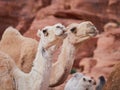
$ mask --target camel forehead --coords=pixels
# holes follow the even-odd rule
[[[42,29],[43,30],[51,30],[52,27],[51,26],[47,26]]]
[[[76,27],[78,31],[88,28],[92,26],[94,26],[94,24],[93,23],[89,21],[87,21],[83,22],[78,24],[79,23],[73,23],[68,26],[67,29],[70,29]]]
[[[92,23],[88,21],[89,22],[83,22],[81,23],[77,26],[76,26],[78,34],[82,32],[85,32],[89,30],[96,29],[95,25]]]
[[[60,27],[64,27],[65,26],[60,23],[58,23],[54,25],[55,27],[60,26]]]
[[[84,76],[81,78],[85,78],[87,80],[92,80],[92,78],[88,76]]]
[[[53,32],[55,28],[54,26],[47,26],[42,29],[43,30],[47,30],[49,32]]]
[[[78,29],[85,30],[88,28],[92,27],[90,26],[95,26],[90,22],[84,22],[80,23],[77,27]]]
[[[78,73],[78,72],[74,74],[73,77],[77,78],[78,77],[82,78],[81,77],[84,75],[82,73]]]
[[[65,26],[60,23],[58,23],[52,26],[47,26],[42,29],[43,30],[48,30],[48,32],[52,32],[56,30],[57,28],[57,26],[62,27],[66,28],[65,27]]]
[[[42,31],[44,31],[45,30],[50,34],[54,35],[54,30],[52,29],[55,29],[51,26],[47,26],[43,28]],[[42,33],[43,33],[44,32],[42,32]]]
[[[67,29],[71,29],[78,26],[80,24],[76,23],[73,23],[69,25],[68,24]]]

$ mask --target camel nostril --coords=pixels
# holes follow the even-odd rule
[[[91,77],[91,79],[94,79],[94,77]]]
[[[64,31],[63,29],[63,34],[66,33],[65,29]]]
[[[94,81],[93,85],[96,85],[96,81]]]

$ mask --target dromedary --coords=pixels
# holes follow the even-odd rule
[[[31,70],[33,59],[34,61],[35,56],[37,51],[38,43],[37,41],[31,38],[25,37],[20,34],[18,30],[14,29],[7,28],[4,33],[3,32],[2,38],[0,42],[0,51],[7,53],[15,62],[18,67],[23,71],[25,72],[29,72]]]
[[[96,81],[91,77],[85,75],[81,75],[81,73],[77,73],[72,77],[71,76],[70,80],[68,80],[67,84],[65,86],[64,90],[95,90]]]
[[[58,60],[55,64],[53,64],[53,66],[52,66],[52,75],[51,75],[51,79],[50,79],[50,86],[55,86],[60,84],[63,83],[64,81],[67,77],[71,69],[71,68],[74,61],[74,55],[72,56],[71,53],[75,53],[75,50],[74,50],[76,46],[76,50],[78,47],[77,46],[79,46],[79,44],[81,44],[82,40],[85,41],[86,39],[88,39],[92,37],[92,35],[94,36],[94,34],[96,34],[96,31],[95,32],[93,32],[94,29],[96,29],[95,26],[91,23],[90,22],[84,23],[81,26],[80,24],[72,24],[68,26],[68,32],[69,32],[69,36],[67,37],[68,39],[64,40],[64,43],[62,47],[65,47],[65,48],[62,48],[61,54],[59,55]],[[36,47],[37,48],[36,45],[32,45],[32,43],[36,43],[32,41],[29,39],[29,41],[31,41],[32,43],[28,43],[28,41],[25,41],[28,40],[28,39],[26,39],[26,38],[19,34],[16,34],[16,32],[18,32],[18,31],[15,31],[13,32],[14,34],[11,35],[11,31],[10,30],[7,30],[5,31],[6,33],[3,34],[3,37],[0,43],[0,49],[2,49],[2,51],[4,51],[7,52],[13,58],[21,56],[22,58],[19,59],[20,61],[19,63],[16,64],[19,66],[20,63],[21,67],[23,71],[28,72],[29,72],[32,66],[32,63],[31,63],[33,59],[35,56],[34,56],[35,54],[34,54],[36,49],[35,48],[33,50],[29,48],[33,48],[33,47]],[[11,48],[11,49],[14,49],[14,47],[13,47],[14,45],[16,46],[16,50],[21,50],[21,52],[19,53],[15,51],[9,50],[5,48]],[[87,34],[86,37],[81,37],[81,34],[85,35],[85,33],[89,32],[90,31],[90,35]],[[19,43],[20,44],[20,46],[22,46],[22,47],[19,47],[19,46],[17,47],[16,43]],[[68,53],[64,55],[64,53],[67,51],[67,52],[69,52],[69,53]],[[22,68],[21,62],[24,64]],[[75,26],[77,29],[74,31]],[[72,31],[70,31],[70,29],[73,30],[73,34]],[[78,42],[77,41],[75,41],[75,38],[76,40],[78,39]],[[71,58],[70,59],[68,58],[70,56],[70,57],[73,57]],[[29,56],[33,55],[32,57],[29,57]],[[10,38],[12,37],[12,41],[11,40]],[[74,51],[70,53],[70,51]],[[74,32],[78,31],[77,33]],[[6,44],[9,43],[10,45]],[[66,43],[68,43],[68,46],[67,45]],[[22,48],[23,46],[25,49]],[[71,39],[68,41],[68,39]],[[77,43],[77,44],[74,44],[74,43]],[[28,46],[28,48],[25,47]],[[86,24],[89,23],[88,25]],[[59,28],[58,26],[57,28]],[[67,57],[67,55],[69,56]],[[65,58],[63,56],[65,56]],[[26,57],[28,57],[27,59]],[[79,40],[80,40],[80,43]],[[70,47],[67,47],[70,46]],[[69,48],[72,47],[72,48]],[[32,52],[32,53],[29,53]],[[8,33],[6,34],[6,33]],[[4,37],[6,37],[4,38]],[[6,40],[6,39],[8,39]],[[23,39],[21,40],[21,39]],[[71,41],[69,42],[69,41]],[[13,42],[11,43],[11,42]],[[25,42],[27,42],[25,43]],[[25,57],[25,56],[27,56]],[[69,63],[71,63],[69,64]],[[26,66],[24,67],[24,66]],[[27,67],[27,66],[29,66]],[[60,71],[60,70],[62,70]],[[91,36],[90,35],[91,35]],[[26,39],[26,40],[25,39]],[[78,44],[78,45],[77,44]],[[25,46],[24,46],[25,45]],[[65,52],[64,52],[65,51]],[[33,53],[33,54],[32,53]],[[70,53],[70,54],[69,54]],[[62,57],[62,58],[61,58]],[[70,67],[70,68],[69,67]],[[24,70],[23,69],[24,69]]]
[[[14,81],[14,77],[13,77],[11,72],[14,65],[14,61],[12,64],[11,62],[13,61],[11,57],[10,58],[8,54],[7,56],[7,54],[0,51],[0,90],[15,90],[15,83],[12,81]]]
[[[17,90],[48,90],[49,82],[49,77],[51,69],[52,61],[51,62],[52,57],[52,54],[54,50],[59,44],[63,39],[64,36],[65,38],[64,30],[64,26],[60,24],[57,24],[57,25],[45,27],[41,32],[40,30],[38,34],[40,35],[41,39],[39,43],[39,44],[36,56],[34,62],[33,61],[33,66],[30,72],[31,73],[25,73],[23,72],[17,67],[13,61],[9,62],[14,64],[12,64],[12,70],[11,68],[12,73],[15,83],[16,87],[14,88]],[[9,27],[10,29],[14,29],[15,28]],[[56,29],[56,27],[58,27],[59,25],[59,28]],[[4,90],[6,90],[5,88]],[[7,85],[6,86],[7,88]]]
[[[84,42],[84,41],[89,39],[95,36],[95,34],[96,36],[98,32],[96,28],[91,22],[87,21],[86,21],[84,22],[83,22],[79,24],[75,23],[70,25],[67,27],[67,31],[68,35],[67,35],[66,39],[64,39],[61,52],[56,63],[54,64],[53,65],[51,73],[50,84],[51,88],[52,87],[62,84],[66,79],[69,74],[73,64],[75,57],[76,50],[78,49],[80,44]]]

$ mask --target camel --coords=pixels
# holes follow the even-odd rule
[[[64,34],[64,30],[65,30],[64,26],[60,24],[57,24],[53,26],[49,26],[45,27],[41,32],[39,29],[38,34],[39,36],[40,34],[41,39],[39,43],[37,52],[34,62],[33,60],[33,65],[31,71],[29,73],[25,73],[18,68],[13,61],[13,60],[9,63],[12,63],[12,70],[11,68],[12,73],[15,83],[16,87],[14,88],[17,90],[48,90],[49,82],[49,77],[51,69],[52,61],[51,62],[52,58],[52,55],[55,48],[56,50],[56,47],[58,47],[65,37],[66,35]],[[15,28],[9,27],[10,29],[14,29]],[[59,29],[58,27],[59,25]],[[6,90],[5,88],[4,90]]]
[[[73,88],[77,85],[79,81],[84,75],[85,74],[81,73],[77,72],[78,73],[73,74],[73,76],[69,79],[65,85],[64,90],[71,89],[75,90]]]
[[[59,56],[58,55],[58,59],[57,62],[54,63],[52,67],[51,75],[50,80],[50,87],[54,87],[59,85],[63,83],[65,81],[71,70],[75,57],[76,50],[78,49],[80,44],[89,39],[97,35],[98,33],[98,32],[95,26],[89,21],[86,21],[79,24],[75,23],[74,23],[68,26],[67,29],[67,37],[64,39],[61,52]]]
[[[31,70],[33,59],[34,61],[35,56],[37,51],[38,43],[37,41],[31,38],[25,37],[20,34],[18,30],[10,28],[7,28],[4,32],[2,36],[2,38],[0,42],[0,51],[1,51],[8,54],[15,62],[18,67],[23,71],[27,73],[28,72]]]
[[[85,24],[88,24],[86,23],[85,23],[81,25],[80,25],[76,23],[69,25],[68,28],[69,30],[73,28],[73,27],[77,27],[79,31],[77,36],[72,33],[68,31],[69,32],[69,36],[68,38],[70,39],[71,43],[66,39],[65,41],[64,39],[64,43],[62,47],[66,47],[63,49],[62,49],[61,53],[58,58],[58,61],[52,65],[52,70],[50,82],[50,86],[56,86],[64,82],[64,81],[67,77],[71,69],[72,65],[74,61],[74,55],[72,57],[70,61],[68,57],[64,58],[63,56],[68,56],[66,55],[70,56],[69,54],[72,50],[74,54],[77,48],[75,49],[74,47],[80,46],[78,45],[82,43],[82,39],[84,41],[90,38],[91,38],[91,36],[87,36],[83,38],[76,37],[80,35],[79,34],[85,33],[88,30],[84,30],[87,28]],[[14,34],[15,35],[11,34],[11,30],[6,30],[4,34],[3,35],[2,39],[0,43],[0,50],[1,48],[3,52],[4,51],[9,54],[12,58],[19,57],[19,55],[23,58],[17,59],[13,59],[17,61],[20,60],[22,61],[17,63],[16,63],[19,67],[19,63],[21,64],[21,62],[23,63],[24,61],[24,64],[22,68],[22,64],[21,67],[20,67],[22,71],[26,72],[30,72],[32,65],[32,61],[33,61],[35,56],[34,56],[36,52],[35,53],[37,46],[36,48],[37,44],[37,43],[34,45],[31,44],[34,43],[36,43],[29,39],[26,39],[26,37],[21,36],[23,35],[17,34],[15,33],[19,31],[15,31],[13,32]],[[18,43],[23,47],[16,46],[15,50],[21,50],[22,52],[20,53],[11,51],[11,50],[6,49],[6,47],[9,48],[14,49],[13,45],[16,43]],[[96,29],[94,25],[93,24],[89,22],[91,27],[93,26],[94,29]],[[77,43],[76,41],[76,45],[72,45],[75,43],[75,39],[79,39]],[[12,36],[13,42],[11,46],[11,43],[11,39],[10,39]],[[67,51],[69,52],[68,54],[63,54]],[[67,62],[70,62],[71,65],[68,65]],[[96,34],[96,32],[92,32],[95,34],[90,34],[92,35]],[[67,44],[67,42],[70,47],[66,46]],[[32,42],[32,43],[28,43],[28,40],[31,42]],[[8,43],[10,44],[10,45],[5,44]],[[91,30],[92,31],[92,28],[90,28]],[[31,48],[36,47],[33,49]],[[27,56],[28,58],[24,57]],[[25,47],[28,46],[28,48]],[[62,56],[63,58],[63,59],[61,58]],[[89,26],[88,29],[89,31]],[[70,48],[70,51],[68,51],[69,50]],[[28,57],[31,56],[33,57]],[[79,41],[80,39],[80,43]],[[83,29],[80,29],[81,28]],[[6,38],[3,38],[4,37]],[[24,48],[26,49],[23,49]],[[6,50],[3,50],[4,49]],[[33,53],[30,53],[31,52]]]
[[[14,65],[14,63],[11,57],[7,54],[1,51],[0,52],[0,90],[15,90],[15,86],[13,80],[14,82],[14,79],[11,72],[12,72],[12,69]]]
[[[75,73],[73,77],[70,78],[70,80],[68,80],[67,84],[65,86],[64,90],[95,90],[96,81],[91,77],[89,76],[87,76],[81,73]]]
[[[100,76],[96,81],[95,78],[92,77],[84,74],[82,73],[77,72],[77,73],[74,74],[67,82],[65,86],[64,90],[102,90],[102,89],[104,86],[106,82],[105,78],[103,77],[105,76]]]

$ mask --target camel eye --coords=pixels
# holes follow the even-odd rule
[[[44,29],[43,32],[45,36],[49,36],[48,35],[47,29]]]
[[[92,80],[88,80],[90,84],[92,81]]]
[[[73,28],[69,30],[73,33],[77,33],[77,31],[76,27],[73,27]]]
[[[47,31],[47,29],[45,29],[44,28],[43,33],[46,33]]]
[[[62,28],[60,26],[56,26],[56,28]]]

